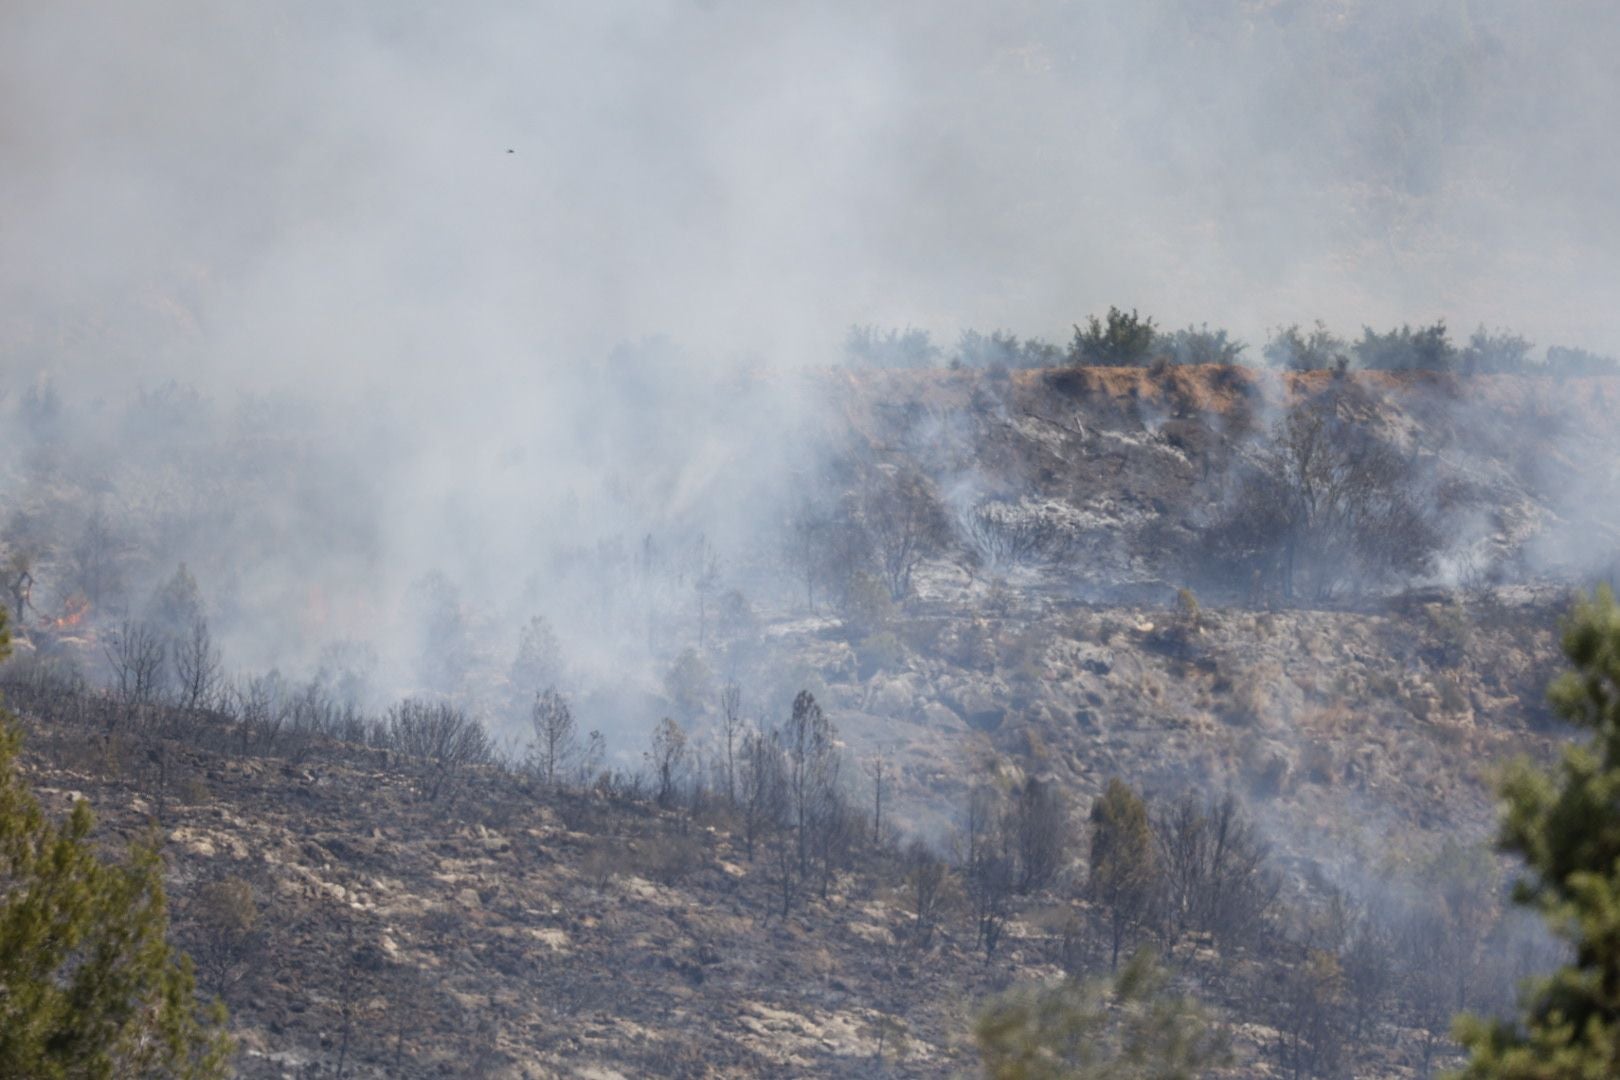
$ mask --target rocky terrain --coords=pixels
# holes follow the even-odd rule
[[[1516,753],[1546,758],[1564,736],[1541,702],[1557,663],[1556,621],[1613,536],[1590,510],[1611,486],[1605,414],[1620,388],[1610,380],[1356,375],[1363,418],[1424,463],[1429,489],[1457,500],[1445,548],[1428,578],[1293,601],[1209,565],[1199,541],[1233,471],[1292,400],[1333,378],[1227,368],[823,374],[810,383],[829,396],[818,436],[875,469],[925,474],[952,524],[952,539],[918,562],[911,595],[873,616],[821,597],[813,606],[759,554],[736,562],[733,615],[656,643],[654,658],[698,674],[679,682],[657,664],[578,695],[583,724],[613,730],[615,783],[550,791],[521,769],[487,767],[434,799],[420,770],[397,754],[319,737],[251,751],[229,715],[136,727],[109,721],[115,698],[62,673],[100,671],[113,627],[78,613],[25,625],[3,682],[30,729],[31,775],[60,807],[74,793],[91,799],[110,838],[155,828],[166,846],[177,937],[199,960],[202,984],[231,1005],[244,1076],[960,1075],[974,1071],[973,1017],[998,991],[1062,974],[1068,924],[1096,916],[1085,897],[1085,812],[1110,778],[1121,777],[1153,799],[1234,793],[1265,836],[1296,916],[1368,882],[1413,883],[1448,842],[1482,843],[1492,829],[1494,769]],[[732,681],[767,722],[800,690],[811,690],[838,728],[852,805],[871,807],[878,761],[885,784],[883,835],[783,917],[766,856],[748,857],[737,819],[712,794],[660,809],[627,776],[642,769],[640,739],[660,713],[679,714],[710,777],[720,742],[716,693]],[[1067,809],[1069,845],[1057,882],[1013,903],[1003,946],[986,960],[955,877],[935,929],[919,933],[898,843],[915,836],[955,859],[970,788],[1030,775],[1054,782]],[[1283,1075],[1285,983],[1264,955],[1183,952],[1176,971],[1234,1023],[1240,1076]],[[1393,1005],[1338,1066],[1356,1075],[1417,1076],[1435,1060],[1435,1039]],[[989,498],[1015,514],[1064,526],[1061,558],[1015,559],[972,542],[971,514]],[[503,658],[471,653],[468,696],[476,711],[508,694]]]
[[[1064,912],[1084,908],[1069,886],[1018,903],[1001,950],[987,962],[956,891],[935,932],[920,940],[898,859],[873,852],[839,876],[834,889],[781,917],[765,858],[750,862],[724,813],[669,811],[602,793],[556,795],[497,770],[470,777],[454,805],[428,800],[414,771],[374,750],[321,746],[297,761],[197,748],[215,740],[140,741],[73,726],[30,725],[30,776],[54,808],[82,795],[98,807],[107,839],[156,831],[165,844],[177,938],[199,960],[202,984],[230,1004],[245,1076],[480,1076],[930,1076],[971,1074],[975,1012],[1012,985],[1059,977]],[[1549,740],[1516,705],[1547,665],[1546,609],[1527,606],[1479,635],[1447,670],[1463,695],[1449,712],[1431,685],[1408,670],[1435,641],[1397,616],[1213,614],[1189,657],[1151,648],[1153,611],[1112,609],[1054,615],[1053,640],[1036,659],[1042,708],[983,732],[903,696],[914,671],[832,686],[836,701],[865,685],[884,714],[836,708],[852,751],[887,744],[924,825],[945,828],[926,808],[949,800],[978,762],[997,756],[1060,774],[1076,808],[1111,774],[1167,790],[1189,781],[1233,784],[1259,807],[1286,864],[1307,881],[1389,857],[1411,859],[1440,835],[1481,835],[1492,806],[1484,780],[1507,752],[1544,752]],[[1392,1025],[1357,1049],[1356,1075],[1416,1076],[1421,1037]],[[1267,991],[1195,954],[1182,960],[1182,974],[1238,1014]],[[1251,1017],[1238,1031],[1238,1076],[1271,1076],[1276,1030]],[[1055,700],[1085,701],[1063,725],[1038,722]],[[1222,669],[1239,667],[1252,676],[1221,687]]]
[[[1485,830],[1492,802],[1484,781],[1494,760],[1547,740],[1543,691],[1556,659],[1555,625],[1571,594],[1613,550],[1613,525],[1593,511],[1592,493],[1612,488],[1613,437],[1602,417],[1620,385],[1613,381],[1356,373],[1367,419],[1428,465],[1433,488],[1466,493],[1447,519],[1447,543],[1427,588],[1382,585],[1295,604],[1207,566],[1198,539],[1229,473],[1293,399],[1331,385],[1329,373],[1279,374],[1236,368],[881,373],[847,377],[838,427],[877,460],[922,465],[961,523],[972,500],[1004,500],[1033,519],[1057,519],[1078,539],[1067,558],[996,565],[968,544],[918,570],[916,598],[894,617],[893,639],[874,649],[834,616],[775,620],[767,630],[775,649],[756,677],[767,684],[782,671],[811,669],[849,738],[865,752],[897,747],[920,796],[953,790],[974,762],[998,754],[1062,777],[1069,789],[1092,795],[1111,774],[1167,790],[1186,784],[1245,791],[1290,808],[1274,816],[1285,833],[1357,826],[1356,845],[1382,850],[1381,827],[1412,838]],[[1320,849],[1346,855],[1343,836],[1324,837]]]
[[[936,1075],[968,1069],[973,1003],[1024,969],[1040,970],[1040,949],[1013,949],[1006,961],[989,968],[948,929],[926,948],[907,946],[904,907],[891,890],[862,874],[788,919],[779,918],[769,887],[727,834],[711,825],[600,798],[547,799],[508,781],[482,778],[452,814],[421,800],[409,780],[373,761],[296,765],[179,752],[170,766],[177,791],[162,811],[178,936],[201,962],[202,981],[230,1002],[245,1076],[335,1075],[342,1055],[352,1076],[583,1076]],[[78,765],[39,763],[34,779],[58,805],[72,793],[93,799],[110,834],[141,834],[155,810],[140,766],[125,774],[95,750],[36,734],[34,750]],[[240,882],[253,916],[239,927],[222,918],[210,886]]]

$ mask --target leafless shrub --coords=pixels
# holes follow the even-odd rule
[[[633,865],[637,873],[649,880],[668,886],[675,885],[699,869],[705,863],[706,853],[702,842],[692,833],[657,836],[638,845]]]
[[[796,833],[800,877],[808,877],[813,860],[820,864],[823,893],[827,888],[834,865],[848,849],[852,835],[860,830],[849,810],[841,785],[842,757],[835,728],[811,693],[802,690],[795,698],[789,719],[782,732],[782,745],[785,752],[792,823]]]
[[[121,721],[127,723],[158,700],[163,688],[166,643],[147,623],[124,621],[112,635],[104,650],[112,673],[114,694],[121,707]]]
[[[1004,845],[1006,832],[1002,825],[1000,800],[994,788],[979,784],[970,791],[963,819],[961,869],[963,885],[975,925],[975,943],[984,949],[987,962],[995,953],[1010,913],[1011,901],[1016,885],[1014,862]]]
[[[614,769],[603,771],[595,780],[593,790],[614,803],[621,805],[643,803],[648,796],[647,774],[640,770],[622,770]]]
[[[549,790],[556,787],[578,753],[577,738],[577,725],[567,700],[553,686],[537,696],[531,708],[530,718],[534,736],[534,742],[530,752],[530,769]]]
[[[213,644],[206,619],[198,618],[193,621],[187,634],[175,642],[173,659],[177,686],[177,701],[181,709],[188,713],[211,708],[216,702],[222,686],[221,659],[219,651]]]
[[[273,675],[252,676],[239,683],[232,691],[233,710],[236,715],[238,750],[244,757],[250,753],[270,754],[274,751],[286,719],[283,699],[285,695],[281,680]]]
[[[84,675],[69,656],[35,652],[22,655],[13,655],[0,670],[0,680],[8,704],[34,718],[51,725],[96,723],[100,716],[94,707],[105,702],[104,697],[88,695]]]
[[[964,877],[975,923],[976,943],[983,948],[987,961],[992,958],[999,944],[1011,911],[1011,900],[1015,890],[1013,861],[997,849],[987,847],[964,869]]]
[[[1295,946],[1282,972],[1283,990],[1273,1009],[1273,1025],[1279,1034],[1273,1051],[1287,1074],[1296,1077],[1332,1077],[1342,1075],[1348,1030],[1347,1011],[1344,1007],[1344,975],[1334,951],[1305,942]]]
[[[629,863],[627,853],[617,845],[604,843],[593,846],[576,860],[580,876],[593,888],[602,892],[624,872]]]
[[[262,941],[258,907],[251,884],[241,877],[231,876],[202,885],[186,909],[196,928],[199,943],[191,949],[207,985],[217,992],[224,992],[241,979]]]
[[[746,856],[752,862],[760,840],[782,828],[788,807],[786,761],[779,739],[773,734],[752,730],[744,734],[738,778],[738,800]]]
[[[310,681],[287,699],[287,721],[283,730],[282,753],[295,763],[300,763],[312,754],[321,739],[334,737],[341,726],[339,721],[340,709],[318,681]]]
[[[425,1030],[425,1018],[435,1013],[433,998],[428,981],[417,966],[395,965],[387,971],[382,990],[387,1002],[386,1014],[392,1043],[391,1056],[391,1075],[403,1075],[408,1035]]]
[[[125,585],[120,564],[128,546],[123,537],[118,534],[103,508],[98,505],[86,521],[82,531],[67,552],[68,582],[73,591],[84,597],[98,611],[118,603],[124,596]]]
[[[827,898],[836,873],[850,865],[855,851],[867,834],[865,815],[847,796],[835,777],[833,783],[816,803],[812,814],[810,845],[814,872],[818,874],[820,893],[823,899]]]
[[[686,772],[688,761],[688,740],[685,731],[672,718],[666,717],[656,726],[651,742],[651,748],[645,755],[653,776],[657,802],[662,806],[672,806]]]
[[[1349,1006],[1352,1039],[1359,1041],[1367,1035],[1395,981],[1395,951],[1394,930],[1382,906],[1374,905],[1361,912],[1341,953],[1340,962],[1343,971],[1345,991]]]
[[[389,747],[412,760],[423,782],[425,798],[434,802],[442,795],[452,798],[467,771],[492,759],[492,747],[483,725],[448,703],[408,699],[390,709],[383,734]]]
[[[1288,602],[1306,585],[1313,599],[1327,600],[1345,585],[1356,587],[1413,577],[1429,570],[1442,539],[1434,512],[1426,504],[1421,476],[1413,460],[1376,432],[1351,390],[1337,384],[1335,388],[1295,404],[1273,430],[1268,441],[1237,478],[1236,492],[1203,535],[1206,551],[1217,567],[1253,577],[1255,593],[1271,582]]]
[[[981,565],[993,571],[1015,567],[1049,565],[1066,561],[1076,550],[1077,538],[1068,526],[1048,515],[1019,507],[1016,503],[998,499],[987,499],[978,504],[964,516],[961,525],[964,540]]]
[[[1187,932],[1206,932],[1227,943],[1250,941],[1274,906],[1280,889],[1280,879],[1268,866],[1269,850],[1231,795],[1209,804],[1189,795],[1153,817],[1153,827],[1163,878],[1163,919],[1170,948]]]
[[[1017,857],[1017,890],[1022,896],[1044,888],[1055,880],[1066,864],[1069,828],[1067,810],[1058,788],[1031,776],[1014,790],[1005,816],[1004,827],[1009,835],[1009,847]]]
[[[932,935],[934,925],[943,896],[948,874],[947,863],[920,839],[913,839],[904,853],[907,893],[914,917],[914,942],[925,947]]]
[[[883,838],[883,818],[886,794],[893,781],[893,768],[887,756],[880,751],[872,756],[866,763],[866,772],[872,783],[873,799],[873,817],[872,840],[874,846],[881,845]]]
[[[1232,724],[1243,727],[1254,727],[1269,715],[1273,708],[1273,685],[1263,671],[1242,675],[1232,691],[1228,708],[1223,711],[1223,716]]]
[[[875,558],[873,539],[862,518],[859,500],[852,497],[842,500],[835,505],[822,505],[806,499],[787,523],[782,538],[781,558],[803,585],[808,609],[814,612],[818,591],[842,607],[852,575],[865,572],[873,566]]]
[[[875,470],[862,487],[860,515],[873,546],[884,583],[895,601],[903,601],[911,594],[914,570],[923,560],[937,553],[950,536],[950,524],[929,479],[914,471],[896,471]]]
[[[576,785],[581,790],[586,790],[599,785],[607,752],[605,737],[600,730],[593,730],[587,734],[584,745],[578,753],[575,768]]]
[[[735,683],[728,683],[722,688],[720,700],[722,753],[722,778],[728,806],[735,808],[738,800],[737,785],[738,757],[746,729],[746,722],[742,713],[742,699],[741,688]]]

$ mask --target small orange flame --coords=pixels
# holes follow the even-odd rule
[[[49,629],[56,631],[64,631],[74,629],[84,622],[91,609],[91,603],[87,598],[81,595],[76,595],[66,603],[63,614],[48,624]]]

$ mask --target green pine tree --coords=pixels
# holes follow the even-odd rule
[[[151,845],[135,844],[123,863],[103,861],[90,837],[93,821],[87,802],[78,801],[64,824],[50,821],[20,776],[16,762],[21,740],[12,716],[0,712],[0,1076],[22,1080],[99,1080],[160,1077],[202,1080],[227,1075],[231,1047],[222,1006],[199,1007],[190,959],[170,949],[160,858]],[[10,652],[4,612],[0,609],[0,660]]]
[[[1149,917],[1159,877],[1159,866],[1147,807],[1141,796],[1120,779],[1113,777],[1100,797],[1095,800],[1090,811],[1091,846],[1086,895],[1107,912],[1111,934],[1111,970],[1117,970],[1121,949],[1128,934]]]
[[[1548,772],[1521,761],[1512,768],[1502,788],[1507,805],[1499,846],[1526,859],[1528,874],[1518,885],[1516,900],[1539,910],[1554,930],[1572,945],[1573,962],[1525,988],[1522,1016],[1513,1022],[1490,1022],[1470,1015],[1457,1019],[1456,1034],[1471,1056],[1460,1076],[1477,1080],[1589,1080],[1620,1076],[1620,609],[1606,586],[1593,599],[1581,601],[1564,629],[1563,648],[1573,667],[1552,685],[1551,700],[1557,713],[1592,733],[1592,739],[1566,749],[1557,768]]]
[[[1196,1000],[1171,992],[1166,971],[1145,948],[1129,961],[1115,979],[1085,982],[1071,979],[1050,987],[1008,995],[981,1015],[975,1031],[987,1080],[1190,1080],[1231,1061],[1226,1033]]]

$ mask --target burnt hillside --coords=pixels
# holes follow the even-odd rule
[[[632,559],[609,543],[568,556],[575,589],[625,570],[594,608],[563,606],[526,626],[514,661],[491,616],[443,575],[411,601],[428,616],[423,667],[399,672],[405,704],[379,704],[355,649],[324,652],[320,669],[230,676],[207,640],[208,589],[184,569],[143,603],[127,577],[96,604],[81,590],[86,536],[51,529],[85,519],[144,544],[110,549],[103,571],[155,562],[164,496],[112,503],[65,457],[35,463],[19,516],[37,540],[35,605],[1,678],[30,727],[39,783],[90,795],[117,832],[154,819],[167,839],[180,936],[235,1011],[245,1075],[321,1075],[343,1065],[375,1075],[932,1074],[972,1067],[971,1016],[1006,986],[1105,970],[1103,912],[1088,893],[1087,810],[1116,778],[1142,794],[1165,829],[1182,800],[1231,803],[1254,834],[1270,897],[1242,925],[1187,933],[1158,913],[1128,938],[1170,948],[1181,984],[1208,996],[1239,1033],[1241,1076],[1294,1067],[1306,1051],[1363,1075],[1418,1076],[1445,1050],[1449,1010],[1426,1011],[1425,971],[1454,979],[1473,1008],[1501,1008],[1515,978],[1552,954],[1505,904],[1507,868],[1486,857],[1495,764],[1521,753],[1545,759],[1563,738],[1542,703],[1558,664],[1554,631],[1572,590],[1605,564],[1606,410],[1615,380],[1276,373],[1200,368],[825,373],[804,377],[794,435],[813,461],[738,545],[690,562],[672,501]],[[1293,592],[1265,532],[1233,556],[1221,518],[1301,431],[1382,457],[1398,490],[1351,509],[1402,504],[1427,529],[1424,565],[1379,561],[1354,513],[1293,533]],[[793,827],[738,803],[743,749],[781,729],[806,691],[828,720],[833,816],[813,859]],[[1054,847],[1039,872],[987,910],[982,871],[966,854],[976,815],[1006,824],[1030,790],[1050,791]],[[1300,1034],[1289,954],[1312,949],[1388,965],[1351,1032]],[[408,736],[413,715],[493,733],[451,781]],[[1438,883],[1456,879],[1486,898],[1490,917],[1462,939],[1432,936]],[[550,684],[578,718],[547,767],[533,694]],[[671,496],[698,509],[746,474],[746,443],[731,443],[702,485]],[[282,624],[318,636],[333,599],[311,585]],[[919,915],[914,841],[943,867],[939,897]],[[1468,950],[1402,969],[1401,934]],[[277,454],[326,459],[313,428],[278,432]],[[110,490],[160,492],[135,454]],[[613,631],[645,642],[578,662]],[[178,677],[213,656],[208,685]],[[389,609],[378,594],[349,613]]]

